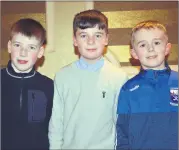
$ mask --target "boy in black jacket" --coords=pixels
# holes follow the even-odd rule
[[[1,69],[1,122],[2,126],[1,131],[1,149],[4,150],[46,150],[49,148],[48,135],[48,127],[49,121],[51,114],[53,95],[54,90],[53,85],[53,80],[47,77],[42,75],[35,70],[35,64],[38,58],[42,57],[44,53],[44,45],[46,38],[46,34],[45,30],[40,23],[32,19],[21,19],[14,24],[11,29],[11,34],[10,39],[8,43],[8,52],[10,53],[11,59],[8,63],[7,68]]]

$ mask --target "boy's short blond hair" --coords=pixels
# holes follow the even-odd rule
[[[163,24],[158,21],[154,20],[146,20],[148,21],[144,21],[139,23],[132,29],[131,40],[131,45],[133,45],[134,39],[134,34],[138,31],[142,29],[150,30],[151,29],[157,28],[164,32],[164,33],[166,37],[168,42],[168,36],[166,28]]]

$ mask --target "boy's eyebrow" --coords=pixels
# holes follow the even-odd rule
[[[83,34],[87,32],[82,31],[80,32],[79,33],[79,34]]]
[[[12,41],[12,43],[22,43],[17,41],[16,41]]]
[[[38,47],[37,45],[32,44],[28,44],[29,46],[33,46]]]
[[[105,33],[101,32],[95,32],[98,34],[102,34],[103,35]]]
[[[137,45],[146,41],[144,40],[137,42]]]
[[[12,43],[17,43],[21,44],[21,42],[16,41],[12,41]],[[29,44],[27,45],[38,47],[37,45],[33,44]]]
[[[146,41],[147,40],[143,40],[138,42],[137,41],[137,45]],[[155,38],[152,40],[163,40],[160,38]]]
[[[162,38],[155,38],[152,40],[162,40]]]
[[[96,35],[96,33],[99,34],[103,35],[105,33],[101,32],[95,32]],[[83,31],[78,34],[84,34],[88,33]]]

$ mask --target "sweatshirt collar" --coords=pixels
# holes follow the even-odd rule
[[[104,64],[104,59],[102,56],[101,59],[96,62],[97,63],[91,64],[87,63],[84,59],[83,57],[79,57],[81,58],[76,62],[76,66],[80,69],[84,70],[95,71],[99,70]]]
[[[27,73],[19,73],[15,72],[11,64],[11,62],[12,64],[11,59],[8,63],[6,70],[8,75],[9,75],[15,78],[28,78],[32,77],[36,74],[35,67],[33,67],[31,71]]]

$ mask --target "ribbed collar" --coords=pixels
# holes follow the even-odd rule
[[[87,63],[84,59],[85,58],[81,57],[80,58],[76,63],[77,67],[80,69],[92,71],[96,71],[100,69],[104,64],[104,59],[102,56],[101,59],[96,62],[97,63],[91,64]]]
[[[35,69],[35,67],[33,67],[31,71],[28,73],[19,73],[15,72],[11,64],[11,59],[8,63],[6,70],[9,75],[15,78],[29,78],[34,76],[36,72]]]
[[[158,70],[148,69],[144,70],[141,66],[140,73],[141,75],[146,77],[149,78],[155,79],[159,76],[161,76],[165,75],[169,77],[171,72],[171,70],[168,64],[166,62],[165,65],[166,68],[162,70]]]

